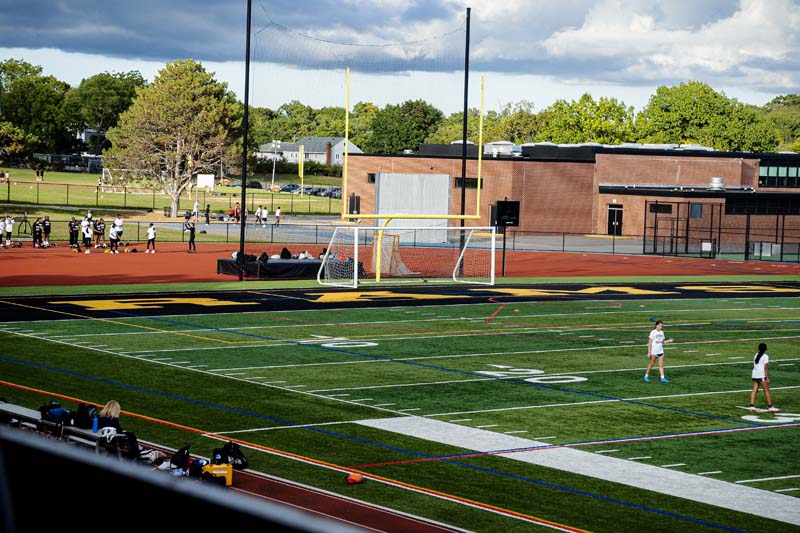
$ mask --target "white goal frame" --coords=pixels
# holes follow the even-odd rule
[[[394,227],[380,228],[373,226],[336,226],[330,240],[317,275],[317,280],[320,285],[351,288],[356,288],[363,283],[434,282],[491,285],[495,284],[496,256],[496,227]],[[388,265],[382,264],[387,261],[386,248],[383,244],[383,239],[398,240],[398,232],[411,232],[426,231],[451,234],[458,234],[463,230],[464,235],[463,248],[460,243],[451,243],[444,248],[452,250],[458,249],[458,257],[448,278],[432,277],[422,272],[412,271],[405,266],[399,254],[400,247],[393,243],[389,248],[394,256],[388,259]],[[485,275],[475,276],[464,275],[465,256],[471,250],[482,250],[489,255]],[[469,247],[476,235],[489,239],[480,248]],[[340,249],[338,245],[343,240],[347,243],[347,258],[339,258]],[[333,266],[342,269],[343,274],[338,277],[330,276],[328,268]],[[370,271],[375,273],[374,278],[366,274],[363,265],[371,265]],[[388,270],[391,277],[381,277],[382,268]],[[441,245],[432,245],[431,250],[442,249]],[[423,244],[417,248],[424,249],[427,247]],[[367,238],[372,234],[372,239]]]

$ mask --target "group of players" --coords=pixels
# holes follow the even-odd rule
[[[123,225],[124,223],[120,215],[117,215],[108,232],[108,244],[106,243],[105,232],[106,224],[103,218],[93,220],[91,211],[88,211],[86,216],[79,221],[73,216],[68,223],[70,246],[76,252],[81,252],[81,241],[84,249],[83,253],[87,254],[91,253],[92,245],[94,241],[94,248],[108,248],[109,253],[119,253],[119,244],[122,238],[124,231]]]
[[[769,387],[769,357],[766,352],[768,346],[764,343],[758,344],[758,350],[753,359],[753,368],[751,373],[752,385],[748,410],[752,412],[760,412],[755,406],[756,396],[759,388],[763,389],[767,405],[767,412],[772,413],[781,412],[773,405]],[[644,382],[650,382],[649,373],[657,361],[661,383],[670,383],[664,372],[664,344],[672,343],[674,339],[666,338],[663,328],[663,320],[656,320],[654,329],[650,333],[648,340],[648,353],[649,361],[643,378]]]

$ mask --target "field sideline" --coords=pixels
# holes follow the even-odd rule
[[[187,440],[201,456],[223,439],[235,439],[250,449],[252,468],[464,529],[526,531],[537,528],[598,531],[641,531],[643,521],[663,531],[800,531],[799,476],[793,456],[800,419],[800,374],[797,368],[800,315],[800,282],[780,280],[750,284],[700,283],[590,285],[493,287],[385,288],[377,299],[369,291],[269,290],[56,297],[2,297],[0,305],[6,318],[0,325],[2,396],[36,408],[50,394],[102,403],[114,396],[128,413],[122,422],[147,440],[177,444]],[[777,414],[747,413],[750,359],[758,342],[768,342]],[[643,383],[646,338],[655,318],[663,319],[668,336],[676,338],[665,356],[669,384]],[[346,486],[341,475],[356,470],[368,479],[363,486]]]

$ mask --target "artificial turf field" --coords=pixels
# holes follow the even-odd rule
[[[762,284],[686,283],[674,284],[387,288],[379,290],[257,290],[234,292],[15,298],[1,298],[0,396],[34,409],[53,396],[102,403],[111,398],[119,400],[127,414],[121,422],[143,438],[176,448],[189,441],[195,454],[208,456],[221,439],[233,438],[244,445],[252,468],[474,531],[530,531],[548,528],[597,531],[800,531],[800,467],[794,447],[800,428],[800,351],[800,282],[779,281]],[[751,360],[759,341],[769,344],[772,395],[779,414],[748,413]],[[672,383],[643,383],[647,336],[656,319],[664,320],[667,337],[666,372]],[[759,513],[686,497],[686,487],[708,481],[708,489],[763,510]],[[368,479],[363,485],[345,485],[342,472],[359,471]],[[546,458],[545,454],[570,450],[563,460]],[[761,391],[756,405],[766,407]]]

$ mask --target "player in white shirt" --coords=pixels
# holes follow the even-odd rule
[[[758,347],[758,352],[754,355],[752,375],[753,386],[750,397],[750,403],[749,410],[754,412],[759,410],[754,406],[756,396],[759,386],[763,388],[768,407],[768,412],[773,413],[781,411],[772,404],[769,388],[769,371],[768,369],[769,357],[766,353],[767,347],[766,343],[760,343]]]
[[[147,247],[145,253],[151,253],[151,247],[152,249],[152,253],[155,253],[155,249],[156,229],[153,223],[150,223],[147,229]]]
[[[664,344],[673,342],[673,339],[666,339],[663,330],[663,321],[657,320],[655,324],[655,328],[650,332],[648,343],[648,352],[649,362],[643,379],[646,382],[650,382],[649,373],[657,359],[658,363],[661,383],[669,383],[665,376],[663,363],[664,355]]]

